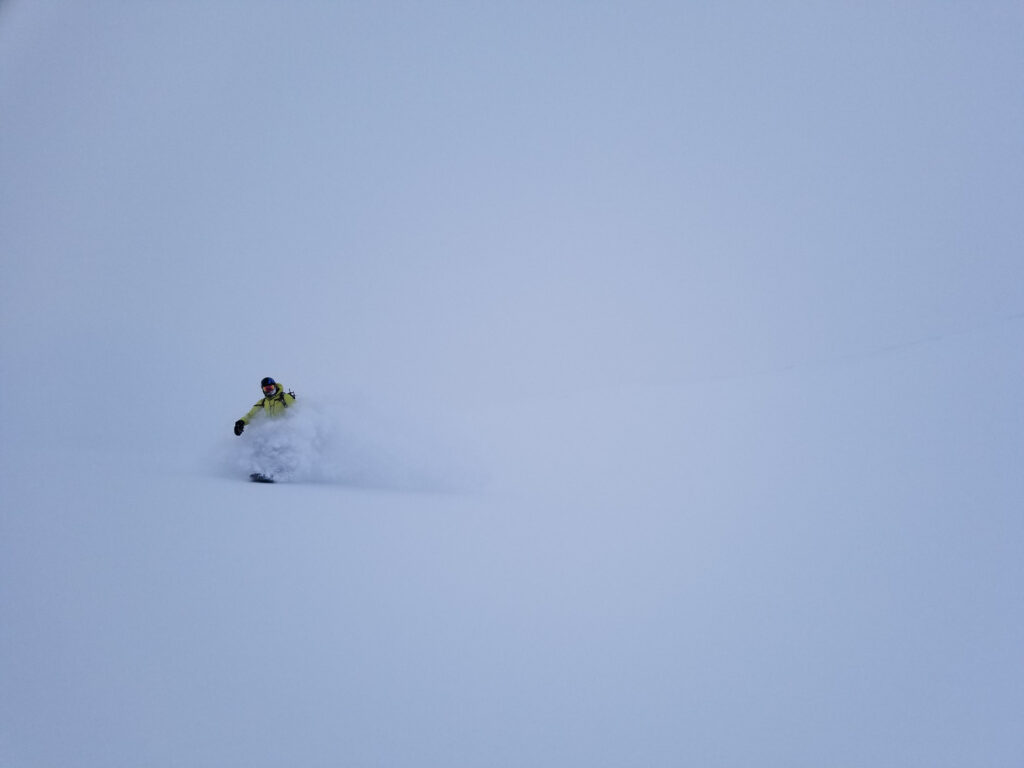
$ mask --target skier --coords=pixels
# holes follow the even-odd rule
[[[295,403],[295,397],[293,393],[285,391],[283,387],[270,377],[266,377],[260,382],[264,397],[256,403],[245,416],[235,422],[234,429],[234,435],[241,436],[245,427],[253,418],[261,413],[265,416],[273,418],[283,415],[286,409]]]

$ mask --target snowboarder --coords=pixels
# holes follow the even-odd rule
[[[271,377],[266,377],[260,382],[264,397],[256,403],[245,416],[235,422],[234,429],[234,435],[241,436],[245,428],[255,416],[262,414],[267,417],[273,418],[283,415],[286,409],[295,403],[294,393],[288,392]]]

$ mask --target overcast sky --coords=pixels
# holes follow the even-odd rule
[[[45,382],[65,369],[104,368],[133,392],[180,374],[223,386],[230,379],[265,375],[267,346],[277,351],[275,374],[318,384],[429,389],[433,395],[588,386],[609,379],[648,383],[782,365],[955,331],[1020,309],[1022,13],[1015,3],[940,4],[456,3],[77,3],[7,1],[0,11],[0,215],[5,267],[3,319],[11,360],[31,360]],[[157,364],[130,363],[158,348]]]

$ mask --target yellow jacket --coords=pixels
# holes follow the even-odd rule
[[[252,419],[261,412],[268,417],[277,417],[283,415],[287,407],[292,406],[295,402],[294,396],[286,392],[283,386],[278,382],[276,385],[278,389],[277,393],[272,396],[263,398],[256,403],[254,405],[246,415],[241,418],[242,423],[249,424]]]

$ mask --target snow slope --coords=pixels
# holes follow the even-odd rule
[[[525,4],[515,10],[369,5],[236,8],[229,3],[167,6],[11,2],[0,7],[0,380],[0,767],[218,766],[1017,766],[1023,761],[1024,481],[1024,285],[1021,140],[1019,7],[863,9],[862,4],[784,10]],[[230,434],[269,374],[300,395],[283,438],[300,447],[300,470],[290,484],[246,483],[256,429]]]
[[[6,765],[163,765],[466,765],[765,764],[1013,764],[1019,752],[1022,542],[1020,452],[1020,372],[1004,364],[1021,345],[1024,328],[1016,322],[980,337],[965,336],[848,364],[648,391],[603,392],[548,406],[543,419],[557,422],[542,442],[527,418],[492,412],[486,432],[503,447],[490,489],[442,492],[320,483],[260,486],[111,450],[25,456],[5,448],[3,553]]]

